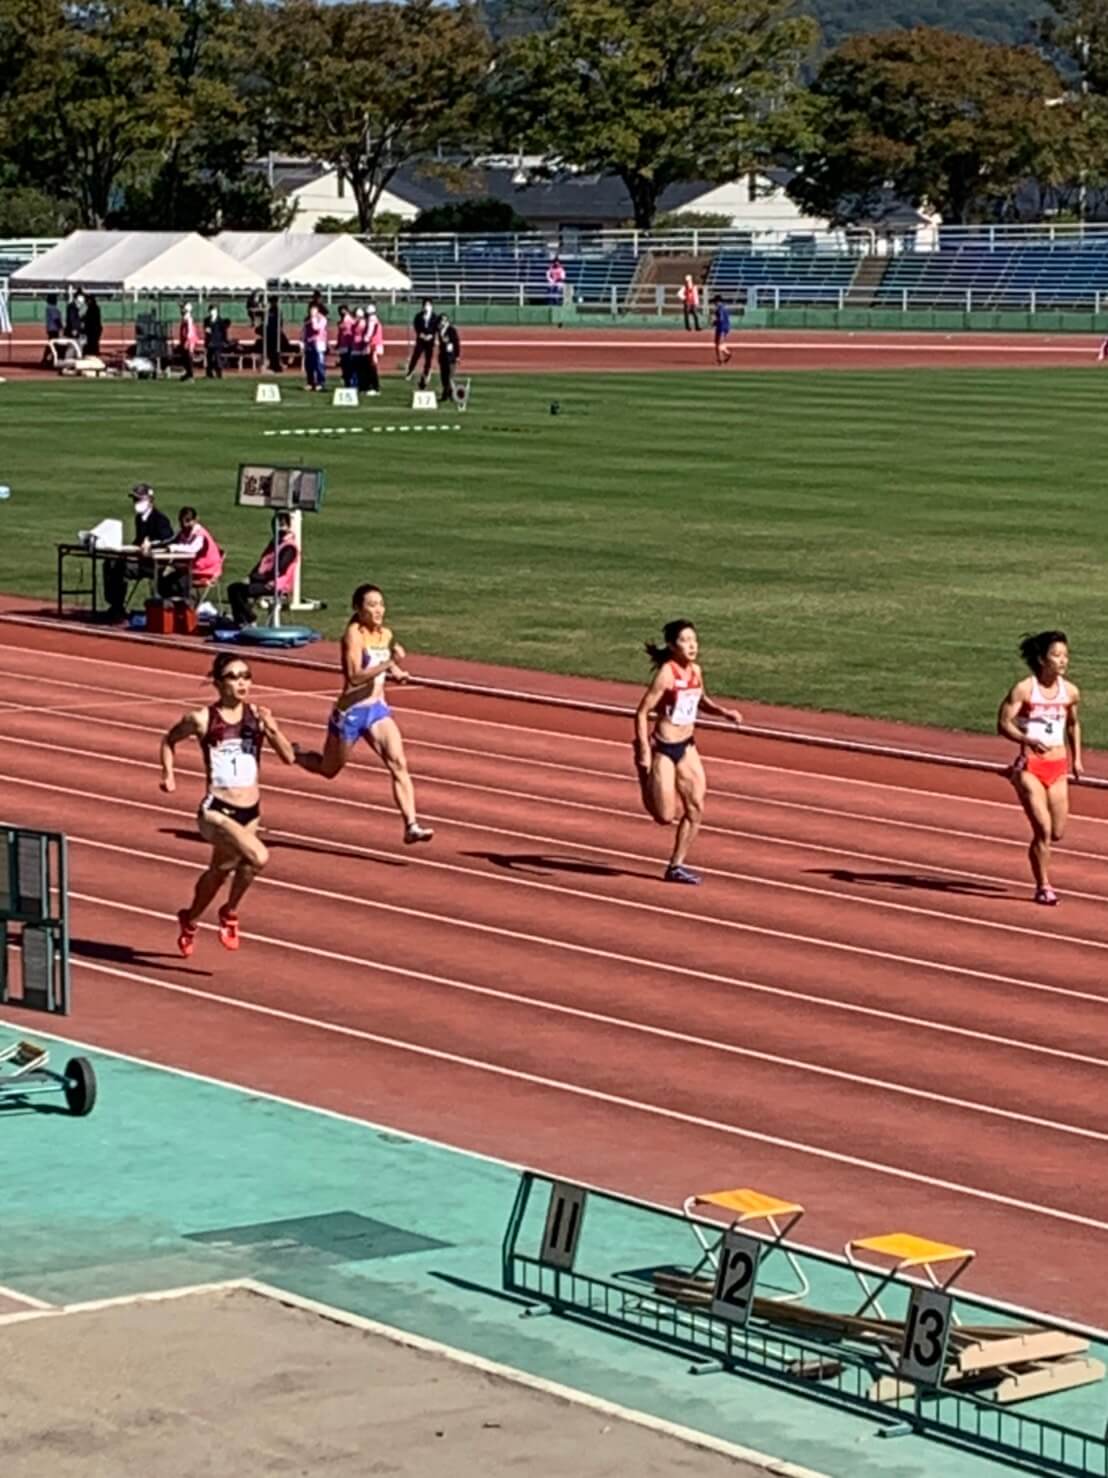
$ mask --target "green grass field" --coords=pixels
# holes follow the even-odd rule
[[[1059,623],[1070,632],[1090,743],[1108,722],[1108,527],[1101,432],[1105,386],[1102,370],[1022,370],[480,377],[460,433],[263,438],[263,429],[411,424],[407,388],[391,380],[382,399],[345,412],[287,382],[283,406],[254,407],[252,384],[10,383],[0,386],[0,478],[14,493],[0,508],[0,590],[50,597],[54,544],[105,516],[131,517],[124,491],[137,479],[151,480],[167,513],[189,501],[229,551],[227,576],[237,579],[255,560],[267,528],[263,515],[233,507],[235,468],[244,459],[319,463],[328,473],[325,511],[308,522],[305,591],[330,603],[319,625],[337,634],[352,585],[371,578],[385,589],[393,625],[412,650],[633,680],[646,677],[640,643],[674,614],[697,621],[710,688],[740,697],[990,730],[1000,694],[1018,670],[1014,647],[1022,631]]]

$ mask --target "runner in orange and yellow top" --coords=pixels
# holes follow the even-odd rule
[[[689,620],[674,620],[663,628],[664,647],[647,642],[646,650],[656,670],[635,714],[635,755],[644,805],[656,823],[677,826],[674,845],[664,877],[667,882],[699,885],[701,876],[685,866],[685,859],[702,823],[707,780],[693,736],[699,709],[740,725],[742,715],[736,710],[723,707],[707,696],[698,662],[699,649],[697,631]],[[656,719],[651,733],[650,718]]]
[[[1068,815],[1068,779],[1071,768],[1074,781],[1079,781],[1083,772],[1080,723],[1078,717],[1079,689],[1065,677],[1069,663],[1068,641],[1064,632],[1053,630],[1024,637],[1019,650],[1032,675],[1016,683],[1001,704],[997,724],[998,732],[1020,746],[1020,752],[1009,773],[1032,829],[1029,859],[1036,887],[1033,901],[1045,906],[1056,906],[1058,898],[1050,883],[1051,844],[1062,839]]]

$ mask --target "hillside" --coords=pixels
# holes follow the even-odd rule
[[[831,48],[848,35],[882,30],[898,26],[926,25],[957,31],[987,40],[1018,44],[1028,41],[1033,23],[1050,8],[1045,0],[803,0],[804,8],[818,20],[823,31],[825,44]]]

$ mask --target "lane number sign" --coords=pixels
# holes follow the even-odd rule
[[[733,1230],[723,1233],[719,1249],[719,1261],[711,1311],[713,1315],[739,1325],[745,1325],[752,1309],[762,1244],[758,1239]]]
[[[583,1187],[561,1182],[552,1183],[540,1254],[540,1261],[548,1266],[565,1271],[572,1271],[584,1216],[587,1194]]]
[[[898,1369],[901,1378],[919,1385],[935,1386],[941,1383],[946,1365],[946,1351],[952,1319],[952,1296],[934,1289],[919,1287],[913,1289],[908,1309]]]

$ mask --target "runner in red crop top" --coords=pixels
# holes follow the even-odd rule
[[[1069,661],[1068,641],[1062,631],[1045,631],[1021,641],[1020,652],[1032,675],[1015,684],[999,707],[997,732],[1020,746],[1020,752],[1009,772],[1032,829],[1029,859],[1036,886],[1034,902],[1052,907],[1059,901],[1049,879],[1052,842],[1061,841],[1068,815],[1068,773],[1071,761],[1074,781],[1079,781],[1083,773],[1080,724],[1078,719],[1079,689],[1065,677]]]
[[[208,866],[198,879],[190,906],[178,911],[178,950],[187,959],[194,952],[198,921],[231,874],[230,896],[218,913],[220,942],[229,950],[239,948],[238,906],[249,886],[268,861],[268,852],[257,836],[260,812],[259,769],[263,744],[267,740],[286,765],[294,763],[294,751],[267,708],[248,702],[252,674],[245,659],[237,653],[223,652],[216,657],[210,676],[219,693],[217,703],[188,713],[165,734],[161,742],[162,790],[172,794],[176,788],[174,765],[176,744],[189,737],[199,740],[205,764],[206,792],[198,811],[198,830],[212,848]]]
[[[666,881],[698,885],[701,877],[683,864],[700,827],[706,793],[706,778],[693,735],[699,709],[723,718],[736,725],[742,722],[740,712],[719,705],[706,694],[698,658],[698,637],[693,623],[678,619],[667,624],[663,629],[664,646],[645,645],[657,671],[635,713],[635,755],[643,802],[648,812],[658,824],[677,826],[672,853],[664,875]],[[653,734],[649,728],[652,714],[655,720]]]

